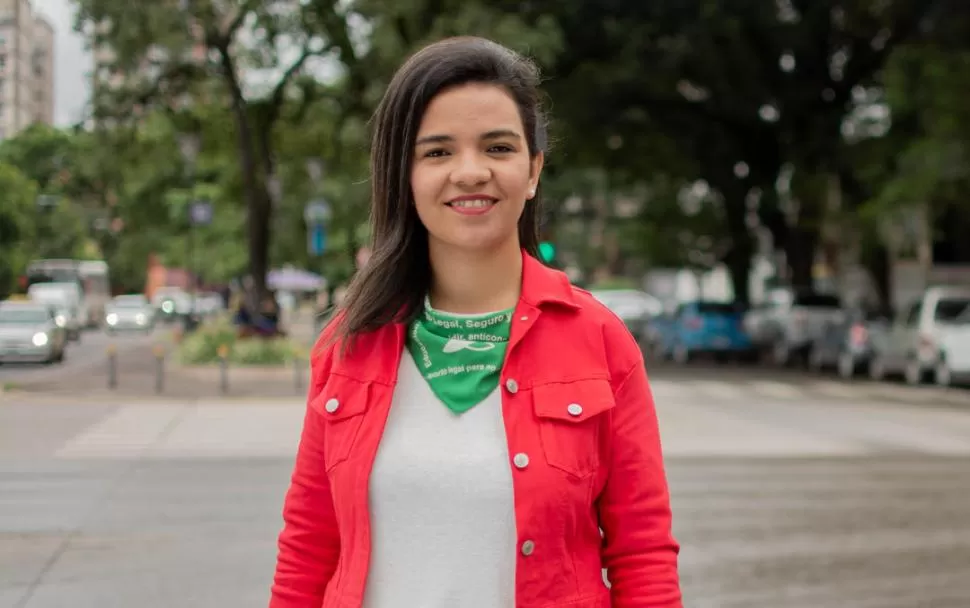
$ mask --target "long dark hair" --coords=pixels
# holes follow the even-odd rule
[[[415,210],[410,180],[413,152],[418,129],[427,106],[436,95],[446,89],[469,83],[489,83],[505,88],[518,106],[530,154],[534,159],[547,145],[546,123],[540,100],[538,69],[532,61],[493,41],[476,37],[456,37],[442,40],[418,50],[398,70],[391,81],[373,117],[373,132],[370,158],[372,254],[367,264],[355,276],[336,315],[333,339],[344,339],[344,346],[351,345],[357,336],[393,322],[409,322],[419,313],[432,280],[428,249],[428,235]],[[540,210],[538,189],[536,196],[527,204],[519,222],[520,246],[537,256]]]

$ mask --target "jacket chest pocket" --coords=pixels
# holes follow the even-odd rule
[[[344,376],[332,375],[320,394],[311,402],[310,407],[317,411],[324,420],[324,459],[327,472],[349,458],[358,436],[370,401],[371,383],[361,382]]]
[[[545,457],[549,465],[577,477],[587,477],[597,470],[600,464],[602,414],[614,407],[615,402],[611,386],[606,379],[589,379],[562,383],[543,384],[533,387],[534,412],[538,420],[540,438]]]

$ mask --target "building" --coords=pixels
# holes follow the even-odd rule
[[[13,136],[35,122],[53,123],[54,70],[54,31],[50,24],[33,11],[28,0],[0,0],[0,139]]]

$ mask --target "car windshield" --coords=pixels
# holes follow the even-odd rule
[[[0,308],[0,325],[43,324],[49,319],[48,315],[44,310],[37,308],[25,308]]]
[[[966,324],[970,323],[970,298],[954,298],[943,298],[938,301],[935,313],[935,320],[947,323],[962,324]]]

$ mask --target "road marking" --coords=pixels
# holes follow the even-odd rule
[[[787,399],[795,399],[804,396],[804,391],[792,384],[775,381],[765,380],[759,380],[757,381],[752,381],[749,385],[754,391],[760,395],[774,398]]]
[[[755,458],[836,456],[869,454],[873,449],[863,443],[848,439],[823,436],[824,431],[814,432],[799,428],[794,428],[767,421],[741,417],[719,407],[685,403],[657,405],[663,451],[666,457],[748,457]]]
[[[835,381],[817,381],[809,385],[812,391],[820,393],[827,396],[843,399],[855,399],[859,397],[860,393],[858,387],[846,383]]]
[[[714,380],[702,380],[695,383],[694,386],[700,393],[707,397],[734,399],[744,398],[747,392],[736,383]]]
[[[692,393],[690,386],[690,381],[686,380],[674,381],[673,380],[651,380],[650,383],[651,392],[655,401],[663,401],[670,400],[677,401],[691,397]]]
[[[165,437],[146,452],[146,457],[178,458],[211,456],[230,457],[287,457],[295,455],[306,407],[295,402],[293,405],[241,405],[230,407],[218,405],[193,407]]]
[[[122,453],[130,455],[141,453],[160,440],[165,432],[184,411],[185,406],[157,404],[124,406],[76,435],[62,446],[54,455],[59,458],[99,457]]]

